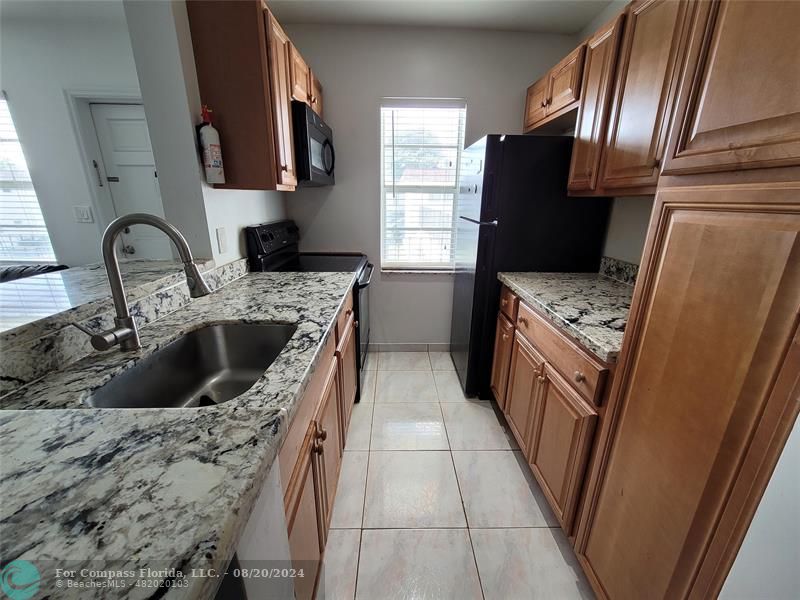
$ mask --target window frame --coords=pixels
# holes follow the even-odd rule
[[[466,100],[461,98],[398,98],[389,97],[382,98],[378,110],[378,140],[380,152],[379,184],[380,204],[380,263],[382,272],[391,273],[453,273],[455,269],[455,243],[458,195],[460,178],[461,158],[465,143],[467,108]],[[462,136],[456,146],[455,169],[455,183],[453,187],[433,186],[406,186],[403,191],[426,193],[453,193],[453,202],[450,223],[450,227],[437,229],[424,228],[433,231],[449,231],[451,235],[451,262],[447,264],[441,263],[398,262],[385,260],[386,206],[387,187],[385,185],[385,166],[383,126],[383,112],[386,108],[390,109],[403,108],[453,108],[463,110]],[[447,148],[454,148],[448,144]]]

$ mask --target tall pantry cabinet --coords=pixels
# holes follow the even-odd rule
[[[576,542],[577,555],[599,597],[617,600],[640,598],[712,598],[719,593],[797,415],[800,398],[800,89],[800,57],[794,32],[800,30],[800,2],[721,1],[687,2],[688,37],[665,159],[610,404],[613,426],[604,435],[586,487],[586,509],[581,513]]]

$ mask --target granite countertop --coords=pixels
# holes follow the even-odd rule
[[[256,273],[247,275],[208,296],[198,299],[140,330],[144,348],[134,354],[114,351],[91,356],[2,398],[0,417],[0,495],[0,555],[4,560],[27,559],[42,568],[110,568],[115,560],[117,569],[178,569],[185,574],[193,569],[224,567],[233,552],[326,340],[333,334],[334,318],[355,281],[353,273]],[[298,329],[276,360],[250,390],[223,405],[189,409],[80,409],[83,395],[183,333],[205,324],[229,321],[294,323]],[[218,582],[206,577],[189,577],[187,587],[147,590],[139,588],[55,590],[53,579],[42,575],[42,596],[93,598],[137,598],[150,597],[209,598]]]
[[[0,284],[0,340],[6,343],[19,341],[34,336],[40,336],[74,321],[79,321],[105,307],[112,308],[108,277],[102,262],[21,279]],[[138,298],[154,291],[182,281],[184,277],[182,262],[168,260],[136,259],[119,261],[126,293],[129,300]],[[206,259],[197,259],[201,272],[205,272],[214,267],[214,262]]]
[[[631,302],[633,287],[599,274],[589,273],[500,273],[497,278],[509,287],[527,304],[536,309],[560,329],[603,361],[609,363],[615,362],[620,351]]]

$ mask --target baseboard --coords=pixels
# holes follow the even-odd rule
[[[430,344],[422,343],[380,343],[370,342],[369,348],[369,352],[424,352],[428,351],[433,352],[448,352],[450,347],[449,343],[434,343]]]

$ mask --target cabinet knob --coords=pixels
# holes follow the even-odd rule
[[[323,446],[321,442],[319,440],[315,439],[313,442],[312,447],[312,451],[317,454],[322,454],[323,450]]]
[[[321,441],[323,441],[327,439],[327,432],[328,431],[321,427],[317,433],[317,439]]]
[[[544,384],[546,379],[545,377],[540,375],[540,376],[537,377],[537,379],[540,384]]]
[[[358,328],[359,326],[359,321],[354,321],[354,328]]]
[[[502,306],[506,306],[508,304],[508,300],[507,298],[503,298],[502,300],[501,298],[501,304]]]
[[[288,166],[284,164],[281,164],[281,169],[283,172],[287,172],[288,170]]]
[[[505,341],[509,339],[509,335],[507,333],[503,333],[502,335],[502,339]]]
[[[585,375],[581,372],[579,371],[575,371],[574,376],[574,380],[579,383],[585,381],[586,379]]]
[[[546,103],[547,104],[545,100],[542,100],[540,104],[541,104],[541,107],[546,107]]]
[[[528,321],[526,318],[522,317],[518,317],[518,323],[526,327],[528,326]]]

